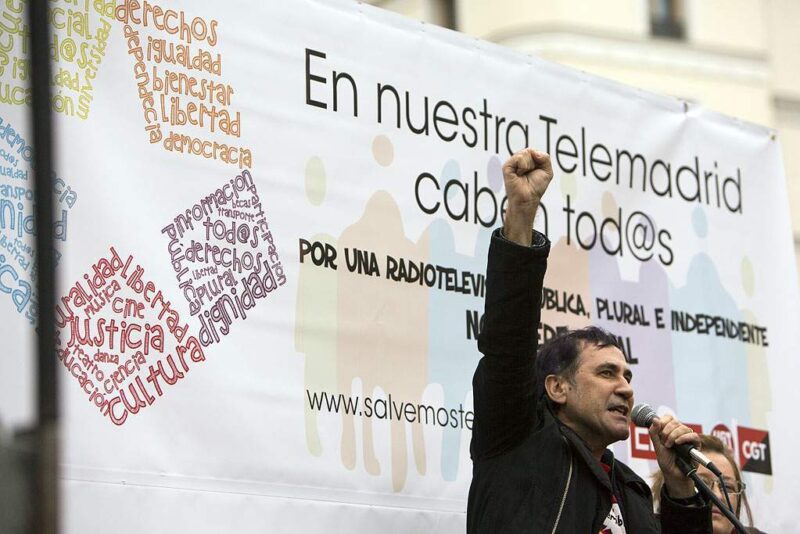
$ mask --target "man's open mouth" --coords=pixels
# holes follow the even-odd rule
[[[609,408],[609,411],[612,411],[620,413],[622,415],[627,417],[629,411],[627,406],[625,405],[617,405]]]

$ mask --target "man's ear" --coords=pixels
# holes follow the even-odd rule
[[[559,406],[565,404],[567,395],[568,381],[564,378],[558,375],[550,374],[545,379],[544,385],[546,393],[549,399]]]

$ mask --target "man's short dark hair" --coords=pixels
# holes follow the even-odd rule
[[[594,326],[590,326],[581,329],[569,331],[550,339],[541,346],[536,358],[536,377],[537,399],[546,394],[544,385],[545,379],[548,375],[559,375],[572,382],[579,365],[579,354],[583,347],[588,344],[601,348],[609,346],[617,347],[622,352],[623,348],[618,338],[604,329]]]

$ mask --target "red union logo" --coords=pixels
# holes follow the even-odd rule
[[[630,428],[631,458],[656,459],[656,455],[647,428],[638,427],[631,423]]]
[[[733,434],[729,428],[725,424],[718,424],[712,429],[711,434],[722,442],[724,446],[733,451],[735,450],[735,445],[734,441]]]
[[[656,455],[653,444],[650,438],[647,428],[638,427],[631,423],[630,428],[631,458],[636,458],[653,460],[656,459]],[[697,433],[702,433],[702,425],[687,423],[683,423]]]
[[[739,459],[742,470],[764,474],[772,474],[770,449],[769,442],[769,432],[763,430],[744,427],[739,426],[737,431],[739,443]]]

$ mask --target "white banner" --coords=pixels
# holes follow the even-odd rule
[[[779,143],[772,133],[670,98],[654,96],[356,3],[307,0],[239,3],[51,1],[57,200],[59,367],[62,407],[63,506],[65,531],[170,532],[462,532],[471,468],[468,451],[472,421],[471,377],[479,356],[475,341],[483,308],[485,262],[490,230],[500,225],[504,201],[500,165],[511,152],[530,145],[550,152],[557,173],[535,224],[553,241],[544,295],[542,340],[567,327],[598,324],[620,336],[635,375],[636,397],[724,439],[740,458],[758,526],[769,531],[788,531],[800,473],[791,458],[796,401],[798,289]],[[0,327],[8,355],[29,351],[35,314],[29,77],[21,3],[4,6],[0,130]],[[34,407],[21,379],[32,376],[32,364],[17,355],[0,361],[0,421],[9,429],[30,422]],[[646,478],[655,468],[645,437],[636,432],[613,452]]]

